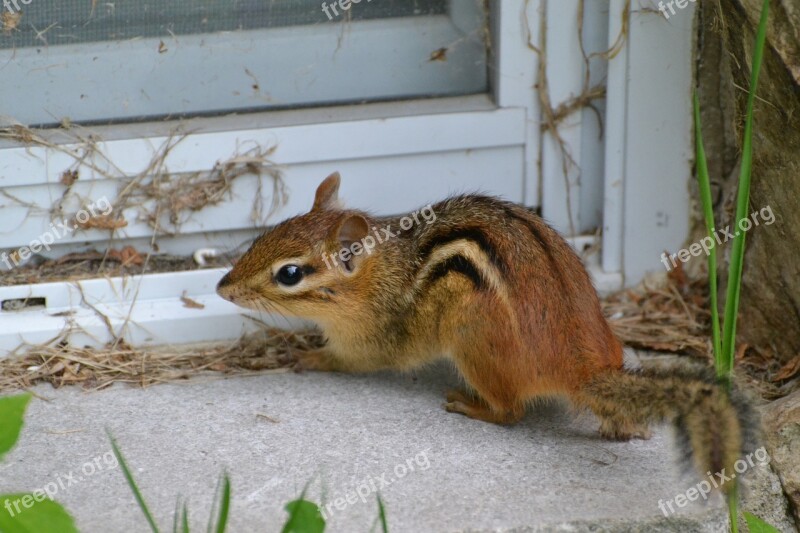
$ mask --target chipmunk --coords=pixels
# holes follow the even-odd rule
[[[317,324],[328,340],[324,348],[301,356],[299,366],[311,370],[357,372],[391,369],[409,370],[443,357],[451,360],[470,390],[447,393],[445,410],[491,423],[512,424],[522,419],[528,405],[539,397],[566,396],[576,408],[591,410],[599,419],[601,436],[611,439],[649,438],[648,425],[672,420],[687,439],[700,472],[732,471],[734,462],[750,447],[751,411],[747,404],[718,385],[713,373],[684,370],[625,370],[621,345],[605,319],[589,275],[569,244],[533,212],[507,201],[479,195],[459,195],[428,207],[436,216],[407,226],[412,217],[376,218],[363,211],[341,208],[338,202],[339,174],[334,172],[318,187],[311,212],[285,221],[265,232],[218,283],[217,294],[239,306],[308,319]]]

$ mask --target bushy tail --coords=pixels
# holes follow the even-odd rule
[[[734,472],[736,462],[745,457],[752,457],[756,442],[758,422],[750,403],[735,389],[729,394],[710,369],[679,368],[611,371],[594,378],[581,390],[581,402],[601,419],[601,433],[608,438],[625,439],[635,436],[644,436],[650,423],[674,422],[687,460],[692,460],[700,473],[722,480],[719,488],[727,493],[734,488],[734,483],[724,483],[718,473],[723,473],[728,477]]]

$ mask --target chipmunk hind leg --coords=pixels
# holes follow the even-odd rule
[[[498,424],[513,424],[521,420],[525,413],[525,402],[522,396],[523,384],[517,383],[516,376],[509,369],[501,354],[491,353],[482,353],[479,346],[463,347],[453,354],[453,360],[458,370],[471,389],[470,393],[458,391],[448,391],[445,407],[448,412],[460,413],[475,419]]]

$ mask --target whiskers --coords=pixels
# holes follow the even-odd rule
[[[254,309],[260,312],[266,313],[272,316],[277,316],[283,319],[285,323],[285,329],[292,329],[292,325],[289,317],[293,314],[285,307],[273,301],[269,301],[261,298],[251,300]]]

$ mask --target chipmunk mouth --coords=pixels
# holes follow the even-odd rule
[[[217,294],[224,299],[240,307],[256,311],[267,312],[277,312],[270,303],[268,299],[255,290],[239,285],[231,285],[223,278],[217,288]]]

